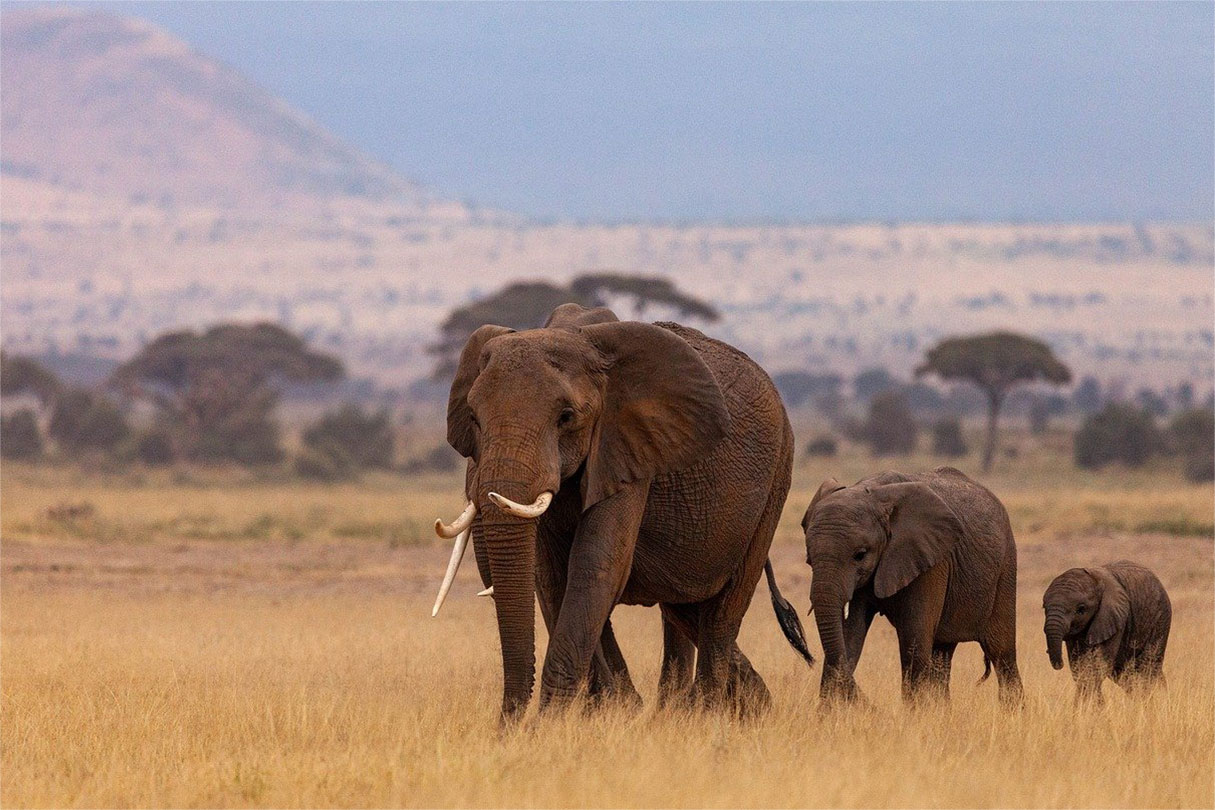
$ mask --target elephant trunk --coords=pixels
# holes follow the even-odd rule
[[[516,718],[525,711],[532,693],[535,677],[535,562],[536,522],[515,518],[482,522],[483,537],[491,575],[503,666],[502,720],[508,721]]]
[[[851,594],[844,591],[828,573],[815,571],[812,585],[811,598],[824,655],[823,671],[819,695],[824,698],[840,696],[851,697],[856,690],[848,665],[843,632],[843,609]]]
[[[1063,669],[1063,661],[1062,650],[1064,633],[1068,625],[1068,617],[1063,609],[1049,609],[1047,613],[1044,627],[1047,643],[1047,649],[1051,664],[1055,670]]]

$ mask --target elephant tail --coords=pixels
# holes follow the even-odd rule
[[[767,560],[764,568],[769,587],[773,608],[781,628],[786,638],[791,645],[806,661],[810,665],[814,664],[815,660],[809,650],[806,640],[803,627],[795,609],[781,594],[777,585],[770,560]]]
[[[976,682],[976,686],[981,684],[989,678],[992,670],[991,659],[984,652],[984,664],[985,668],[983,673],[979,680]]]

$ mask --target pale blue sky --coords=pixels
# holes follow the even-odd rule
[[[134,3],[105,5],[113,11],[150,18],[206,53],[232,65],[354,144],[442,194],[539,218],[599,220],[975,220],[1210,219],[1213,215],[1215,60],[1215,4],[1199,3],[674,4]]]

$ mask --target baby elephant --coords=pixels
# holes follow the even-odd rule
[[[887,616],[898,634],[904,699],[912,699],[926,688],[947,696],[951,661],[957,643],[977,640],[983,648],[987,676],[994,662],[1002,699],[1007,705],[1021,702],[1022,688],[1016,660],[1016,548],[1006,509],[992,493],[956,469],[943,467],[915,475],[885,472],[844,488],[832,478],[823,483],[807,509],[802,525],[806,536],[807,560],[813,570],[811,597],[825,657],[820,694],[824,699],[857,697],[853,675],[871,622],[878,612]]]
[[[1124,560],[1093,568],[1072,568],[1054,579],[1044,593],[1045,633],[1050,661],[1056,670],[1063,668],[1062,645],[1066,641],[1070,668],[1077,685],[1077,699],[1094,698],[1099,704],[1102,700],[1101,683],[1107,676],[1129,691],[1140,685],[1164,685],[1162,665],[1171,624],[1171,604],[1164,587],[1151,571],[1133,562]]]

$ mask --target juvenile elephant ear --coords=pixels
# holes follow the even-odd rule
[[[801,522],[801,526],[804,532],[807,530],[816,506],[825,497],[835,492],[845,488],[834,477],[824,480],[810,502],[804,514]]]
[[[1129,596],[1123,585],[1105,568],[1086,568],[1085,571],[1097,579],[1101,585],[1102,593],[1100,604],[1090,624],[1085,638],[1086,644],[1091,646],[1104,643],[1124,628],[1129,617],[1130,609]]]
[[[723,394],[711,370],[692,346],[673,332],[654,325],[635,322],[610,322],[588,325],[580,330],[602,356],[607,379],[602,412],[588,457],[583,482],[583,506],[584,510],[630,483],[685,468],[703,459],[727,434],[731,422]]]
[[[469,338],[461,354],[456,373],[451,386],[447,412],[447,438],[450,445],[464,457],[471,458],[475,450],[475,435],[472,418],[472,413],[467,401],[468,393],[480,371],[480,356],[485,343],[495,337],[516,331],[510,328],[493,325],[485,325],[478,328]]]
[[[890,541],[881,558],[874,577],[874,588],[877,598],[888,598],[942,560],[952,548],[963,531],[960,521],[945,501],[923,482],[905,482],[874,487],[871,492],[877,503],[879,511],[889,525]]]

